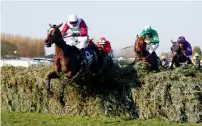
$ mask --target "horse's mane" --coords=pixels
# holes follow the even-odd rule
[[[137,51],[138,48],[138,52],[139,51],[143,50],[139,48],[144,48],[141,46],[145,46],[144,43],[145,37],[144,36],[140,36],[140,38],[138,34],[136,37],[134,48],[134,51]],[[142,41],[144,41],[142,43],[139,42]],[[140,45],[141,43],[142,45]],[[140,39],[141,39],[142,40],[140,40]]]
[[[55,31],[57,35],[59,38],[58,37],[59,41],[57,42],[57,46],[61,48],[63,51],[65,56],[69,56],[74,54],[78,54],[80,51],[77,47],[68,45],[67,43],[66,45],[66,40],[65,42],[62,36],[62,34],[59,28],[55,25],[51,26],[57,30]]]
[[[64,43],[62,50],[64,51],[64,55],[68,56],[77,54],[81,51],[75,46],[73,46],[66,44],[66,42],[62,39]]]

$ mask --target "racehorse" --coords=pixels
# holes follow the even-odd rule
[[[47,93],[49,97],[53,97],[53,92],[51,91],[50,80],[54,78],[60,78],[60,72],[65,73],[65,77],[70,80],[70,79],[74,79],[83,69],[81,66],[81,55],[82,57],[80,50],[74,46],[67,45],[65,41],[64,42],[63,37],[59,28],[62,26],[62,23],[58,25],[53,25],[49,24],[50,28],[48,31],[47,38],[46,36],[45,42],[45,46],[50,48],[53,43],[55,44],[54,64],[53,62],[54,67],[54,71],[47,75]],[[98,67],[96,66],[99,62],[98,54],[96,50],[95,44],[92,42],[92,38],[87,41],[87,47],[85,48],[85,52],[87,60],[87,67],[90,71],[95,73],[97,71],[94,69]],[[60,91],[60,104],[64,106],[65,104],[63,100],[64,96],[65,81],[62,81]]]
[[[157,70],[159,65],[158,62],[158,57],[149,53],[146,49],[147,42],[146,44],[145,39],[145,37],[143,36],[139,37],[137,34],[136,39],[134,46],[134,50],[136,54],[136,59],[135,57],[136,62],[141,62],[139,61],[147,62],[151,64],[151,70]]]
[[[173,64],[175,67],[180,67],[181,64],[192,64],[190,60],[191,59],[187,59],[189,58],[185,56],[183,52],[178,43],[171,40],[172,45],[171,50],[171,51],[173,55],[173,56],[170,68],[173,68]]]

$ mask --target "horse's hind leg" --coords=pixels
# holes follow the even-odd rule
[[[50,80],[53,78],[59,78],[59,77],[55,71],[53,72],[49,74],[48,73],[47,80],[47,94],[49,97],[53,97],[53,92],[51,91],[51,87]]]

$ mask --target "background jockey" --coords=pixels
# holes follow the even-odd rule
[[[81,64],[85,66],[87,65],[86,57],[84,48],[86,47],[86,43],[88,39],[88,29],[86,24],[84,20],[80,18],[78,18],[75,14],[71,14],[70,16],[69,14],[69,18],[68,20],[64,26],[62,30],[62,35],[66,35],[64,34],[69,30],[71,31],[71,35],[72,37],[67,38],[67,44],[72,45],[70,46],[77,45],[78,48],[81,49],[81,60],[82,60]],[[75,42],[75,38],[73,37],[77,37],[79,43],[77,43]]]
[[[191,64],[192,63],[189,57],[190,56],[192,55],[192,49],[191,44],[187,41],[186,40],[184,36],[180,36],[177,41],[183,53],[187,58],[188,64]]]
[[[107,41],[105,37],[101,37],[99,41],[99,42],[96,43],[96,44],[100,51],[101,60],[102,62],[99,67],[100,67],[99,73],[97,74],[101,74],[102,73],[104,69],[107,64],[108,59],[109,60],[112,60],[110,55],[111,49],[111,45],[109,41],[108,40]]]
[[[193,57],[192,63],[193,62],[197,67],[197,64],[200,69],[201,67],[200,63],[201,59],[201,55],[200,54],[196,52]]]
[[[167,67],[169,66],[169,62],[168,61],[164,55],[161,56],[162,66]]]
[[[108,40],[107,41],[105,37],[101,37],[99,42],[96,44],[100,50],[108,54],[111,52],[111,46],[109,41]]]
[[[157,31],[151,28],[152,27],[148,25],[146,26],[145,26],[143,30],[140,35],[140,36],[144,36],[146,37],[145,42],[147,43],[147,47],[146,48],[149,52],[150,53],[156,56],[155,50],[159,47],[159,39]]]

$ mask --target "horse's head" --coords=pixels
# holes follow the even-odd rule
[[[59,28],[62,26],[62,23],[58,25],[53,25],[49,24],[50,28],[48,31],[47,36],[45,40],[45,43],[46,47],[51,47],[52,44],[61,39],[62,39],[62,35]]]
[[[172,54],[177,55],[181,55],[182,53],[179,45],[178,42],[175,42],[171,40],[172,46],[171,48]]]
[[[136,39],[134,47],[134,51],[138,54],[140,54],[144,49],[145,51],[145,45],[146,47],[145,42],[145,38],[146,37],[142,36],[140,38],[138,34],[136,37]]]

